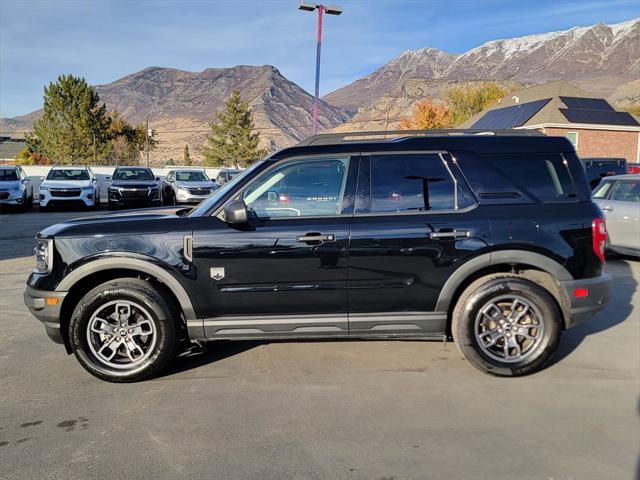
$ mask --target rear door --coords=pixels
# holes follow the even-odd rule
[[[354,218],[352,222],[349,258],[349,330],[352,335],[438,335],[445,333],[447,312],[435,312],[437,299],[446,280],[459,265],[487,247],[489,239],[489,221],[484,217],[451,157],[445,152],[421,152],[417,153],[392,153],[363,156],[359,176]]]
[[[613,246],[617,246],[634,249],[640,249],[640,180],[616,180],[612,186],[610,195],[608,200],[601,200],[598,202],[605,213],[610,241]]]

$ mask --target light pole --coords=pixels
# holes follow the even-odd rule
[[[310,11],[318,10],[317,39],[316,65],[315,82],[315,91],[312,115],[312,134],[316,136],[318,129],[319,95],[320,66],[321,50],[322,28],[322,17],[324,12],[330,15],[340,15],[342,12],[342,8],[335,6],[325,6],[325,5],[300,1],[299,10]]]

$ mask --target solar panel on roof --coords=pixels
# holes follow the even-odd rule
[[[572,109],[560,109],[561,112],[569,122],[576,123],[598,124],[613,125],[636,126],[640,126],[640,125],[630,113],[623,112],[600,110]]]
[[[615,111],[607,101],[603,99],[584,98],[578,97],[568,97],[560,96],[561,101],[570,109],[604,110],[607,111]]]
[[[494,129],[513,128],[522,126],[551,100],[550,98],[535,101],[493,110],[488,112],[477,121],[471,128],[478,129]]]

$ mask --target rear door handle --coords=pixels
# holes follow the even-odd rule
[[[470,235],[470,231],[466,230],[455,230],[451,231],[429,232],[429,238],[432,239],[455,238],[468,238]]]
[[[330,242],[335,240],[335,235],[331,234],[310,233],[296,238],[298,242],[306,243],[309,242]]]

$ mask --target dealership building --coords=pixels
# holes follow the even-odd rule
[[[607,157],[624,158],[629,162],[640,162],[640,124],[634,116],[627,112],[616,111],[606,100],[588,93],[564,81],[558,81],[547,84],[528,88],[509,94],[493,106],[462,124],[459,128],[488,129],[504,129],[509,128],[538,130],[550,135],[567,137],[571,141],[580,157]]]

